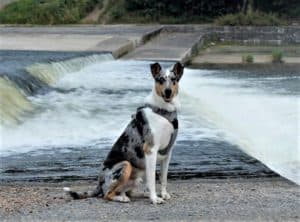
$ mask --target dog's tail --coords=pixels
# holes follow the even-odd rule
[[[95,189],[91,191],[83,192],[82,193],[73,191],[68,187],[65,187],[62,189],[74,199],[83,199],[87,198],[96,197],[104,194],[103,193],[101,186],[98,185]]]

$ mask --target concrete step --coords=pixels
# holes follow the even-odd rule
[[[116,25],[104,26],[100,25],[94,26],[87,26],[76,25],[72,26],[47,26],[25,27],[12,27],[0,26],[0,50],[23,50],[46,51],[67,51],[90,52],[105,52],[112,53],[115,58],[117,58],[133,50],[140,45],[150,40],[154,36],[160,33],[162,27],[158,25],[148,26],[126,25]]]
[[[248,45],[250,46],[232,44],[230,45],[222,45],[217,44],[217,45],[209,47],[204,50],[201,51],[200,54],[220,54],[225,53],[223,54],[230,53],[239,53],[244,54],[242,53],[252,54],[250,53],[259,54],[267,54],[271,55],[273,50],[278,50],[283,51],[284,55],[295,56],[299,56],[300,54],[300,45],[291,45],[285,46],[287,45],[281,46],[262,46]]]
[[[199,55],[193,58],[190,63],[192,65],[198,66],[202,65],[213,64],[219,65],[228,64],[244,64],[242,60],[242,58],[243,54],[235,53],[228,53],[224,54],[220,53],[221,54],[205,54]],[[251,54],[253,57],[253,63],[256,64],[265,64],[272,63],[272,56],[269,54]],[[299,57],[291,56],[286,56],[282,59],[285,64],[299,64]]]
[[[144,45],[142,45],[123,57],[123,59],[149,60],[162,61],[179,61],[183,63],[187,62],[191,59],[195,49],[200,41],[202,36],[201,32],[185,32],[187,33],[179,32],[163,32],[155,38],[148,42]]]

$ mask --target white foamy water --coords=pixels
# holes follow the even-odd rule
[[[207,71],[193,70],[187,70],[184,78],[182,82],[182,87],[184,92],[188,98],[194,100],[194,105],[192,109],[198,116],[206,118],[225,132],[226,138],[239,146],[243,151],[256,158],[281,175],[299,184],[300,184],[300,163],[299,132],[299,97],[294,95],[286,95],[270,94],[258,88],[245,88],[241,87],[246,80],[242,80],[226,79],[218,77],[208,77]]]
[[[61,76],[55,83],[51,82],[53,86],[64,91],[58,90],[46,94],[29,97],[30,101],[35,108],[35,112],[27,117],[26,121],[19,125],[5,128],[2,132],[2,143],[1,150],[4,155],[13,152],[26,152],[38,149],[48,149],[54,147],[62,148],[69,147],[82,147],[92,145],[100,141],[106,141],[105,144],[111,145],[121,133],[130,120],[131,115],[135,113],[137,107],[143,105],[145,97],[149,94],[152,89],[153,82],[149,67],[149,62],[135,61],[106,61],[100,60],[82,68],[76,72],[71,69],[64,68],[64,63],[54,64],[54,66],[66,71],[57,76]],[[179,139],[183,140],[187,139],[218,138],[217,134],[218,130],[206,125],[201,126],[201,122],[206,122],[198,118],[196,121],[186,108],[180,120],[181,128],[181,132]],[[49,68],[49,73],[47,71],[47,65],[42,64],[37,67],[43,67],[42,72],[38,71],[44,78],[49,79],[49,75],[53,72],[53,64],[48,64]],[[186,103],[187,108],[190,105]]]

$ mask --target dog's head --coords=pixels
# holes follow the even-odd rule
[[[159,63],[155,63],[150,65],[152,75],[155,81],[155,88],[156,94],[162,98],[165,102],[171,102],[174,97],[178,94],[178,84],[183,74],[184,67],[181,63],[177,62],[169,72],[167,73],[163,71]]]

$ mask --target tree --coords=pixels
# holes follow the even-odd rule
[[[245,14],[251,14],[254,10],[254,0],[243,0],[242,9],[241,7],[241,12]]]

